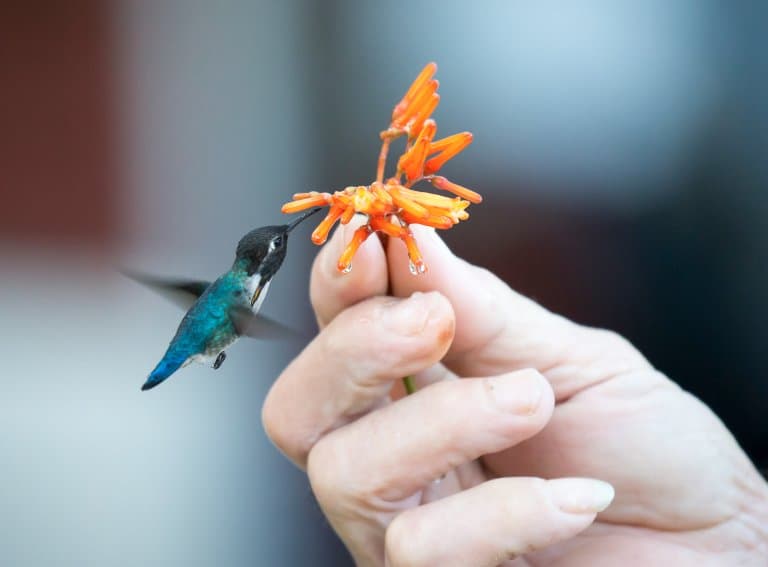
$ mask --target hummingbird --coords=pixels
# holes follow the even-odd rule
[[[213,361],[213,369],[219,369],[226,357],[225,350],[241,336],[260,338],[284,338],[292,333],[284,326],[259,314],[272,280],[284,261],[289,233],[301,222],[318,211],[318,206],[285,225],[260,227],[248,232],[238,243],[232,267],[213,282],[194,280],[169,280],[131,273],[126,275],[166,295],[188,310],[182,320],[164,355],[141,387],[142,391],[152,389],[167,379],[180,368],[194,362],[206,364]]]

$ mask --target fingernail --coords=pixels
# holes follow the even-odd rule
[[[500,407],[504,410],[522,416],[534,415],[540,406],[547,386],[544,378],[534,370],[528,370],[502,378],[487,378],[487,383]]]
[[[615,495],[613,487],[606,482],[594,479],[582,478],[562,478],[548,481],[552,500],[563,512],[575,514],[593,514],[605,510],[611,503]]]
[[[409,298],[395,301],[385,306],[382,315],[382,321],[385,326],[398,334],[415,335],[423,331],[429,319],[437,294],[433,292],[428,293],[414,292]]]

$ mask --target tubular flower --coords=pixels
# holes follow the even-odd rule
[[[389,127],[380,133],[382,144],[378,160],[376,179],[368,186],[351,186],[335,192],[306,192],[293,195],[293,200],[283,205],[282,213],[293,213],[317,206],[328,206],[330,210],[314,231],[311,238],[314,243],[320,245],[325,242],[331,229],[336,223],[347,224],[356,213],[367,215],[368,222],[356,231],[338,261],[338,269],[346,273],[351,270],[354,255],[363,242],[376,231],[403,241],[408,252],[410,269],[413,274],[425,273],[427,268],[410,229],[410,224],[419,224],[440,229],[448,229],[469,216],[466,210],[470,203],[481,203],[482,197],[477,193],[436,174],[444,164],[472,143],[472,133],[464,132],[436,140],[437,124],[431,117],[440,100],[437,90],[440,83],[433,78],[437,68],[436,63],[428,63],[411,85],[403,97],[394,107]],[[391,141],[405,136],[405,150],[398,160],[395,176],[385,179],[384,174]],[[437,189],[451,193],[455,198],[413,189],[414,184],[427,180]]]

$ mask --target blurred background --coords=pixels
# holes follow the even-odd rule
[[[255,1],[0,1],[0,449],[0,565],[336,565],[349,560],[315,505],[306,479],[273,448],[262,431],[259,409],[270,384],[301,346],[238,342],[219,371],[193,365],[150,394],[138,388],[163,352],[181,316],[175,307],[116,273],[119,266],[176,276],[211,278],[229,267],[238,238],[253,227],[282,221],[278,206],[295,191],[336,189],[373,178],[379,131],[386,126],[392,106],[426,61],[437,60],[443,100],[436,114],[442,132],[473,130],[476,142],[445,169],[449,176],[484,194],[485,203],[471,209],[472,221],[445,236],[461,255],[498,273],[516,289],[582,323],[616,329],[637,344],[654,364],[714,408],[760,468],[768,468],[768,378],[765,374],[768,262],[768,95],[765,3],[707,1],[459,2]],[[314,250],[303,230],[273,286],[264,311],[296,327],[313,328],[306,285]]]

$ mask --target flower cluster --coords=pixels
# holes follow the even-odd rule
[[[466,131],[434,141],[437,128],[436,122],[431,117],[441,98],[437,93],[439,82],[433,78],[437,68],[436,63],[428,63],[420,73],[401,100],[394,108],[389,127],[380,134],[382,145],[378,161],[376,180],[368,186],[351,186],[334,193],[318,192],[296,193],[291,201],[283,205],[282,212],[293,213],[316,206],[329,206],[329,212],[312,234],[312,241],[319,246],[325,242],[330,230],[336,222],[347,224],[357,212],[367,216],[367,223],[356,231],[338,261],[338,269],[345,273],[351,270],[353,257],[360,246],[373,232],[380,232],[403,241],[407,248],[412,274],[424,273],[427,268],[408,225],[419,224],[446,230],[469,216],[466,210],[470,203],[480,203],[482,199],[479,194],[436,174],[444,164],[472,143],[472,134]],[[384,174],[391,141],[404,136],[406,140],[405,150],[398,160],[396,174],[385,180]],[[412,186],[421,181],[429,181],[435,188],[455,194],[453,198],[432,193],[414,190]]]

